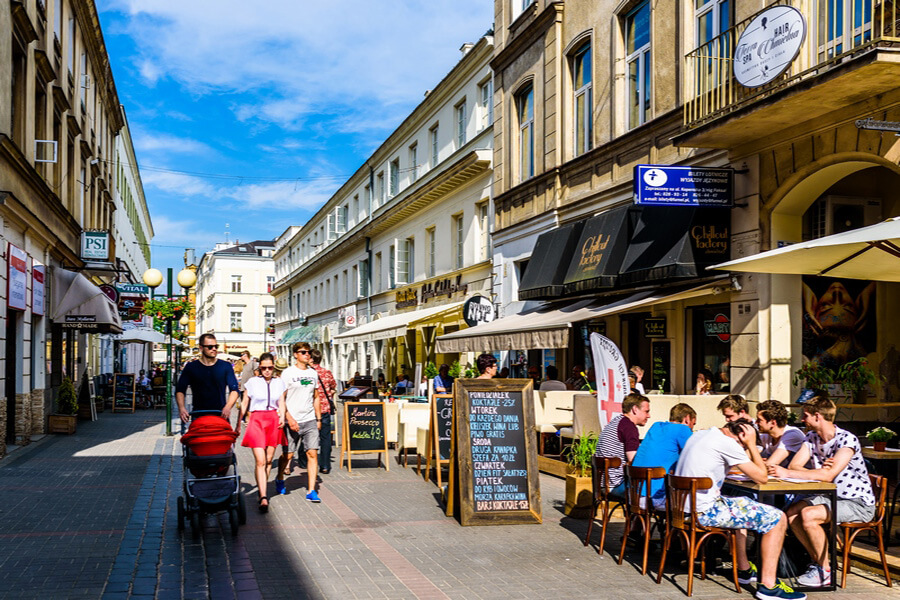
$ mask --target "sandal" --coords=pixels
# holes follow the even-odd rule
[[[260,513],[267,513],[268,511],[268,496],[263,496],[258,499],[259,504],[258,508]],[[265,506],[262,503],[264,499],[266,502]]]

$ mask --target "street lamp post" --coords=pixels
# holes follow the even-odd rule
[[[166,316],[166,323],[167,348],[166,361],[167,366],[166,373],[166,436],[172,436],[172,409],[173,387],[172,342],[172,326],[173,316]],[[150,268],[143,275],[143,282],[154,291],[162,283],[162,273],[157,269]],[[182,269],[177,276],[177,281],[182,288],[189,289],[196,283],[196,276],[190,269]],[[167,299],[174,297],[172,284],[173,270],[170,266],[167,270]],[[179,297],[186,296],[188,294],[180,294]]]

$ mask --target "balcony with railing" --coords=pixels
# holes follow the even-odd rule
[[[777,0],[766,7],[787,6],[797,9],[805,21],[806,31],[797,55],[784,72],[759,87],[748,87],[739,83],[735,75],[735,60],[745,58],[747,49],[737,47],[747,25],[760,26],[759,13],[744,20],[686,55],[684,65],[684,122],[686,131],[675,140],[681,146],[731,148],[793,127],[882,94],[900,89],[900,0]]]

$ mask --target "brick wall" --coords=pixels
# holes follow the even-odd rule
[[[46,434],[46,419],[44,393],[44,389],[35,389],[30,392],[31,416],[31,435]]]
[[[32,430],[32,415],[31,396],[27,393],[18,393],[15,398],[16,406],[16,415],[15,430],[16,442],[23,446],[29,444]]]

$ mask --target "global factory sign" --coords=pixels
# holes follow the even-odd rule
[[[751,88],[759,87],[773,80],[784,72],[798,55],[806,36],[806,23],[800,11],[790,6],[781,5],[771,7],[759,13],[747,26],[738,39],[734,57],[734,76],[741,85]]]

